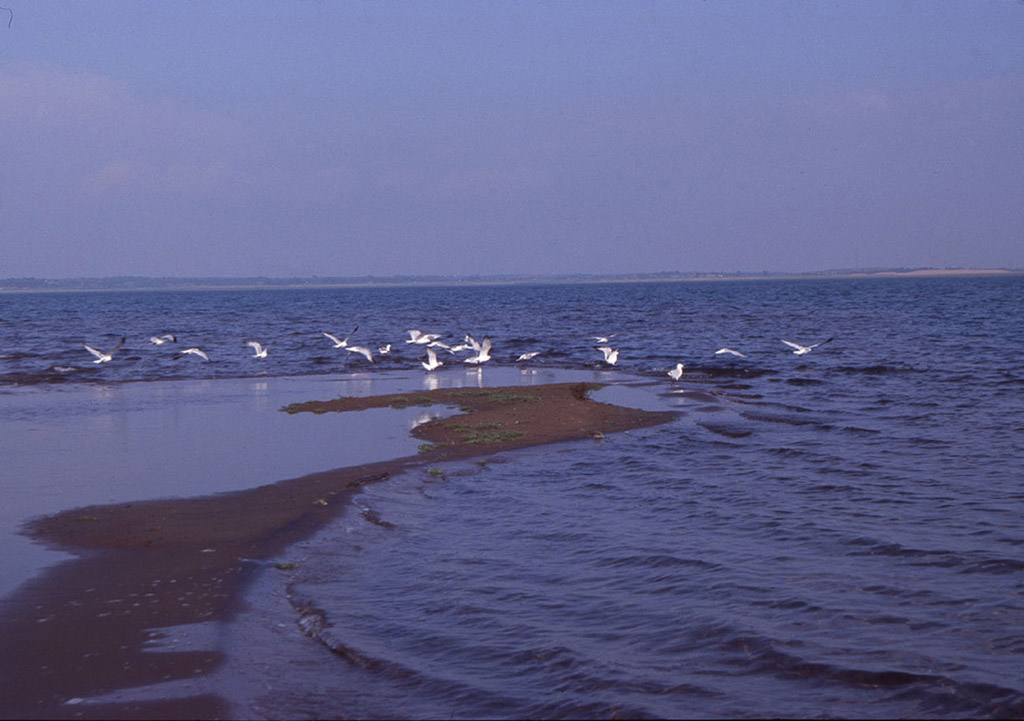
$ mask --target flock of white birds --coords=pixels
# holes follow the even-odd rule
[[[441,340],[442,335],[437,333],[426,333],[416,329],[410,329],[405,343],[425,346],[426,355],[420,363],[427,372],[436,370],[446,364],[438,358],[438,350],[442,350],[453,356],[471,350],[472,356],[460,359],[463,363],[479,366],[491,359],[492,341],[487,335],[479,342],[467,332],[461,344],[449,345]],[[358,329],[357,325],[346,337],[340,338],[323,330],[322,335],[331,341],[334,349],[342,349],[363,356],[369,363],[376,363],[373,352],[369,347],[350,344],[349,341]],[[617,365],[620,350],[611,346],[611,336],[593,336],[594,348],[602,354],[603,363],[610,366]],[[122,337],[119,342],[107,351],[101,351],[84,344],[85,349],[95,357],[94,364],[110,362],[115,352],[124,345],[126,338]],[[795,355],[802,356],[816,348],[832,341],[832,337],[808,346],[781,339],[782,343],[790,347]],[[254,358],[265,359],[268,355],[268,347],[257,340],[247,340],[243,344],[252,348]],[[199,347],[188,347],[176,352],[174,358],[192,355],[210,361],[209,355]],[[178,342],[173,334],[152,335],[148,340],[156,346]],[[744,353],[724,346],[714,352],[713,356],[732,356],[740,358],[748,358]],[[677,381],[683,377],[685,364],[681,362],[666,373],[670,378]],[[521,353],[515,362],[526,362],[541,354],[542,350]],[[392,345],[388,343],[376,349],[379,356],[390,355]]]

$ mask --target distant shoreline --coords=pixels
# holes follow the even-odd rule
[[[31,278],[14,278],[0,279],[0,292],[81,291],[208,290],[245,290],[266,289],[402,287],[577,284],[594,283],[691,282],[770,280],[803,280],[923,277],[1024,276],[1024,269],[974,268],[941,269],[937,268],[894,269],[858,269],[787,273],[667,273],[596,275],[395,276],[329,277],[168,277],[122,276],[57,279]]]

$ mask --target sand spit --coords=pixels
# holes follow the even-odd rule
[[[419,405],[457,406],[463,413],[419,425],[412,433],[424,441],[417,456],[317,473],[252,489],[202,497],[126,503],[80,508],[35,520],[25,530],[36,539],[79,555],[31,580],[5,601],[0,626],[0,693],[2,718],[225,718],[233,715],[228,703],[201,680],[225,660],[217,648],[177,650],[163,643],[173,626],[225,623],[240,607],[243,592],[256,573],[273,566],[272,558],[292,543],[308,536],[345,509],[349,497],[360,487],[415,466],[554,442],[593,438],[665,422],[675,417],[675,413],[642,411],[596,402],[586,397],[598,384],[561,383],[526,387],[451,389],[293,404],[285,411],[321,413]],[[134,694],[147,701],[100,700],[105,694],[162,683],[169,685]]]

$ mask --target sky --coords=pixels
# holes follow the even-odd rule
[[[782,0],[366,1],[0,0],[0,71],[0,277],[69,278],[115,276],[359,276],[790,272],[883,267],[1024,268],[1024,3],[1019,0]]]

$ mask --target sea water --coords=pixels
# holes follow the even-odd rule
[[[319,375],[490,384],[583,376],[610,384],[594,398],[679,413],[676,420],[653,428],[428,467],[364,488],[346,514],[285,554],[297,567],[256,581],[250,612],[220,637],[230,659],[218,681],[243,716],[478,717],[1003,717],[1024,715],[1024,277],[989,277],[184,292],[7,294],[0,297],[0,380],[10,391],[141,381],[184,383]],[[404,343],[407,328],[440,333],[453,344],[467,333],[493,339],[495,360],[477,371],[442,352],[446,365],[432,376],[418,366],[423,348]],[[351,343],[395,350],[374,365],[333,345],[321,332],[344,336],[358,326]],[[148,336],[166,332],[208,351],[211,363],[148,344]],[[127,337],[111,363],[95,364],[82,346],[109,347]],[[617,367],[603,365],[595,336],[606,336],[621,353]],[[812,342],[834,339],[801,357],[779,341]],[[253,359],[245,339],[271,344],[268,359]],[[543,351],[524,368],[513,362],[520,352]],[[679,361],[687,367],[679,383],[665,375]],[[743,352],[747,358],[712,355],[723,345]]]

